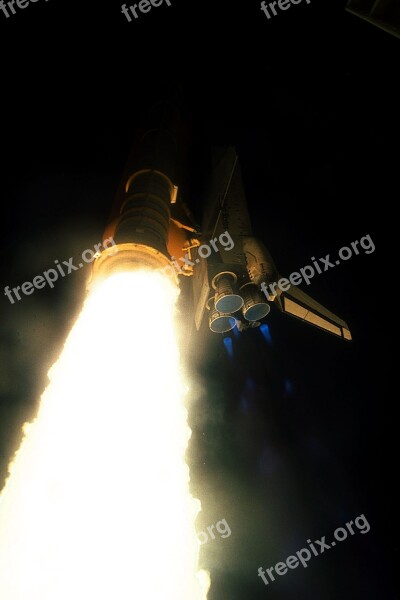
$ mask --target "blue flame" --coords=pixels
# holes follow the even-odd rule
[[[224,345],[228,354],[228,355],[231,359],[233,356],[233,343],[231,338],[229,337],[225,337],[223,341],[224,341]]]
[[[272,339],[268,324],[262,324],[259,329],[264,338],[270,346],[271,344],[272,346]]]

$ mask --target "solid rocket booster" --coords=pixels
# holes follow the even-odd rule
[[[138,136],[123,176],[109,221],[104,234],[104,239],[112,236],[117,246],[104,250],[93,264],[93,277],[103,277],[113,273],[138,267],[163,268],[171,263],[168,245],[182,248],[186,236],[171,228],[171,205],[176,201],[177,187],[174,182],[177,175],[179,156],[181,150],[182,130],[179,110],[173,102],[163,101],[153,106],[149,112],[146,126]]]

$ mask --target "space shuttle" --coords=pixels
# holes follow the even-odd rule
[[[280,311],[347,340],[351,340],[350,330],[344,321],[328,310],[295,285],[287,285],[287,290],[283,291],[275,284],[282,278],[268,250],[262,242],[253,235],[239,160],[234,147],[228,147],[221,150],[214,159],[213,180],[207,208],[205,212],[202,229],[202,239],[207,240],[214,239],[226,231],[234,242],[231,250],[211,254],[207,259],[200,258],[199,264],[195,247],[193,253],[195,264],[193,271],[194,320],[198,330],[203,319],[208,314],[209,327],[213,332],[221,333],[238,326],[239,330],[260,326],[268,316],[271,306],[275,305]]]
[[[180,112],[175,102],[162,101],[151,108],[146,125],[138,135],[120,185],[102,240],[112,237],[117,247],[107,248],[95,259],[93,266],[93,279],[98,279],[118,271],[146,268],[161,270],[178,281],[183,278],[191,278],[192,316],[197,331],[207,322],[211,332],[222,334],[237,327],[239,331],[260,326],[267,321],[272,305],[284,313],[345,340],[351,340],[351,334],[347,323],[328,310],[295,285],[287,285],[284,291],[275,284],[281,276],[269,252],[262,242],[253,235],[239,159],[234,146],[214,150],[212,173],[200,228],[195,222],[180,184],[187,132],[182,125]],[[225,235],[231,241],[229,247],[218,248],[218,241]],[[208,248],[207,256],[202,250]]]

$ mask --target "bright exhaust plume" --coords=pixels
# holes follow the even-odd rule
[[[49,371],[50,382],[42,397],[37,417],[33,423],[24,426],[24,439],[9,469],[9,476],[0,498],[0,596],[2,600],[167,600],[206,600],[209,583],[208,574],[198,570],[199,543],[194,523],[201,506],[189,493],[189,471],[184,459],[190,433],[184,401],[186,389],[181,369],[174,319],[178,288],[166,277],[154,271],[136,271],[112,276],[92,291],[68,337],[59,359]]]

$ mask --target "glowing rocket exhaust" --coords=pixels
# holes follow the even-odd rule
[[[169,208],[174,192],[167,165],[159,164],[162,157],[173,157],[167,148],[177,140],[162,125],[153,139],[152,131],[141,140],[138,165],[126,181],[116,217],[109,225],[117,245],[107,250],[96,260],[92,288],[82,312],[68,337],[59,359],[49,372],[50,382],[42,397],[37,419],[24,428],[25,437],[9,469],[10,474],[0,498],[0,597],[4,600],[136,599],[155,600],[206,600],[209,583],[207,574],[198,571],[199,543],[194,522],[201,506],[190,494],[185,453],[190,435],[185,406],[185,384],[181,369],[174,320],[178,286],[159,269],[170,263],[166,249]]]

